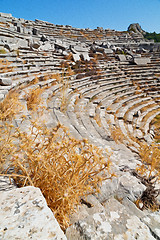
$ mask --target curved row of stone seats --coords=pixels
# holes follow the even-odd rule
[[[137,90],[133,84],[130,77],[125,78],[124,71],[117,67],[117,62],[113,61],[110,70],[107,61],[103,64],[100,59],[97,63],[101,69],[99,75],[84,76],[78,79],[78,72],[72,76],[66,77],[62,83],[57,83],[56,79],[51,78],[45,81],[43,77],[47,73],[53,73],[55,62],[59,63],[60,55],[56,55],[52,70],[51,64],[47,65],[51,59],[41,56],[37,58],[35,52],[35,64],[30,52],[25,51],[20,53],[20,57],[31,62],[22,63],[27,66],[27,64],[33,64],[33,70],[36,64],[41,66],[36,69],[42,72],[40,81],[30,86],[26,85],[22,91],[23,92],[20,97],[22,102],[26,104],[23,91],[27,92],[31,89],[38,87],[46,87],[42,95],[43,99],[43,104],[48,108],[49,112],[44,113],[44,117],[48,126],[53,126],[60,122],[69,128],[72,135],[78,139],[86,138],[96,145],[109,150],[113,147],[111,159],[118,175],[117,182],[113,181],[114,189],[116,188],[122,197],[129,195],[132,200],[136,200],[135,197],[138,191],[138,197],[144,189],[144,186],[140,188],[140,183],[128,172],[126,173],[122,170],[129,169],[135,169],[137,162],[133,154],[123,145],[116,145],[110,137],[111,132],[108,120],[112,119],[114,126],[120,128],[125,137],[124,143],[127,145],[133,145],[132,150],[136,152],[136,144],[129,135],[129,130],[138,130],[135,126],[135,117],[133,117],[138,110],[143,113],[137,117],[144,116],[139,120],[141,124],[146,123],[142,127],[146,135],[149,131],[149,126],[152,119],[160,111],[154,101],[143,92],[143,89]],[[145,231],[139,231],[143,239],[145,235],[149,239],[153,238],[149,231],[149,228],[143,223],[144,219],[144,215],[137,210],[131,202],[126,204],[125,207],[116,200],[112,199],[106,202],[108,196],[110,191],[104,183],[101,189],[105,188],[104,192],[100,193],[97,199],[92,196],[87,201],[93,203],[94,207],[88,208],[82,203],[82,213],[77,214],[76,219],[72,222],[79,221],[77,224],[81,230],[87,223],[87,230],[84,230],[86,237],[95,237],[95,233],[101,235],[96,235],[97,239],[102,237],[106,237],[105,231],[97,231],[100,229],[99,220],[104,218],[106,222],[102,222],[102,226],[108,229],[118,230],[117,234],[121,234],[127,232],[132,233],[135,238],[135,221],[136,223],[136,235],[140,228]],[[124,103],[128,107],[122,119],[118,119],[116,116],[121,109],[125,108]],[[29,120],[22,125],[20,117],[16,121],[17,126],[21,126],[25,131],[29,124]],[[68,230],[66,234],[73,234],[77,231],[76,224]],[[120,230],[119,225],[115,227],[115,220],[120,217],[123,220],[120,223]],[[49,71],[43,71],[42,65],[46,63],[46,68],[50,67]],[[130,229],[125,226],[128,219],[131,225]],[[151,223],[152,233],[156,231]],[[62,106],[62,100],[66,100],[64,106]],[[33,71],[30,71],[30,75],[33,77]],[[17,77],[20,79],[22,75],[20,73]],[[57,72],[61,73],[60,69],[57,68]],[[135,212],[140,217],[135,217]],[[81,66],[85,73],[85,67]],[[134,215],[130,212],[132,208]],[[67,82],[65,90],[65,81]],[[91,224],[94,220],[94,226]],[[26,115],[28,113],[26,108]],[[26,72],[25,70],[20,72]]]
[[[104,140],[107,140],[107,142],[105,144],[109,145],[108,141],[112,140],[108,137],[110,137],[110,134],[107,128],[108,122],[105,127],[106,128],[103,128],[97,125],[95,121],[93,121],[93,118],[91,119],[88,117],[89,115],[88,111],[90,110],[90,105],[89,101],[81,98],[79,103],[76,104],[76,108],[78,108],[78,110],[77,111],[79,116],[78,120],[78,125],[76,123],[76,128],[78,129],[80,125],[84,126],[85,128],[85,133],[87,133],[88,134],[88,138],[97,145],[97,144],[95,140],[99,139],[98,140],[99,145],[104,146]],[[101,139],[100,138],[104,139],[103,142],[99,140]],[[81,108],[79,109],[78,107],[80,104]],[[73,113],[71,116],[71,120],[73,117]],[[74,125],[75,127],[75,122],[77,122],[77,121],[74,121]],[[78,131],[82,132],[82,129]],[[103,135],[102,133],[103,130]],[[84,136],[87,134],[83,135]],[[89,133],[88,132],[89,129]],[[106,135],[105,133],[106,131]],[[104,130],[105,129],[105,132]]]
[[[38,56],[32,52],[31,53],[27,53],[27,55],[19,55],[18,58],[16,54],[5,54],[0,55],[0,58],[2,62],[1,67],[1,76],[4,77],[13,77],[16,75],[22,77],[23,75],[30,74],[34,75],[33,74],[41,72],[41,73],[47,71],[47,72],[52,71],[60,70],[61,69],[60,64],[61,64],[62,56],[61,55],[61,59],[57,59],[57,56],[53,56],[49,57],[43,56],[43,54],[39,54],[39,56]],[[3,63],[4,60],[4,65]],[[3,70],[4,68],[4,72]]]
[[[107,96],[108,93],[110,97],[112,94],[112,90],[114,96],[114,92],[117,88],[119,90],[119,94],[123,92],[124,89],[121,87],[126,87],[126,84],[128,80],[126,82],[126,79],[118,79],[124,75],[122,73],[118,73],[110,72],[105,74],[102,72],[104,74],[100,74],[100,76],[98,76],[98,82],[97,80],[95,81],[92,80],[93,76],[90,78],[81,79],[77,81],[74,82],[74,84],[72,80],[72,87],[76,89],[82,93],[85,98],[94,98],[95,95],[100,96],[98,95],[102,93],[101,98],[104,99],[102,100],[107,99],[108,101]],[[90,89],[95,90],[96,87],[97,94],[93,93],[94,95],[89,97],[89,96],[86,95],[87,91],[89,95],[90,92],[92,90]],[[84,123],[83,121],[83,126],[87,121],[87,123],[86,127],[88,125],[88,121],[86,118]],[[91,85],[91,86],[89,89],[88,87]],[[114,81],[114,77],[115,79],[115,84]],[[131,86],[131,83],[129,83],[130,84]],[[99,84],[99,89],[98,87]],[[127,85],[127,86],[128,87],[129,85]],[[82,116],[84,117],[83,114]],[[104,67],[103,70],[104,71]],[[107,94],[105,94],[106,92]],[[26,75],[26,72],[25,73]],[[96,138],[96,135],[95,136]]]
[[[95,143],[95,141],[94,139],[99,139],[101,136],[94,127],[90,127],[92,126],[89,118],[88,117],[89,113],[88,115],[88,111],[86,115],[86,110],[87,104],[89,101],[87,99],[81,98],[79,101],[81,102],[76,104],[76,108],[80,105],[82,109],[78,109],[78,111],[77,111],[80,116],[79,120],[80,119],[81,120],[79,123],[77,120],[74,120],[74,125],[78,130],[79,126],[81,129],[81,130],[78,131],[81,132],[83,137],[86,136],[87,128],[89,128],[89,131],[88,138],[92,139],[92,143],[93,141],[93,139]],[[73,114],[74,116],[73,111],[68,110],[68,114],[69,116],[71,115],[70,119],[71,119],[72,123],[74,118],[75,119],[76,119],[75,117],[73,118]],[[85,126],[85,133],[84,130],[82,134],[82,130],[83,129],[83,131]],[[80,127],[81,126],[83,126],[83,128]],[[78,122],[78,126],[77,123],[77,121]],[[100,139],[99,142],[101,142]],[[85,112],[84,110],[85,108]],[[72,112],[72,114],[70,113]],[[85,113],[83,113],[84,111]],[[90,107],[89,108],[90,110]],[[83,134],[84,133],[86,134]]]
[[[71,124],[67,124],[67,122],[69,123],[68,119],[66,119],[66,121],[65,121],[64,114],[62,113],[59,112],[61,111],[54,109],[56,110],[54,111],[58,111],[58,113],[57,112],[55,113],[58,114],[58,116],[58,118],[57,115],[56,115],[57,119],[60,121],[60,119],[63,124],[64,124],[64,120],[65,122],[67,125],[71,125]],[[84,125],[86,130],[86,127],[90,125],[89,119],[88,121],[87,119],[89,118],[85,118],[85,121],[84,118],[83,120],[84,116],[82,113],[82,118],[81,123],[82,121],[83,127]],[[92,142],[94,138],[97,137],[97,134],[94,128],[92,128],[92,137],[91,135]],[[74,131],[74,137],[75,135],[75,131],[72,130],[71,132],[73,133]],[[69,127],[72,128],[71,126]],[[99,137],[100,139],[100,134]]]
[[[111,114],[118,119],[122,120],[125,122],[130,133],[133,133],[133,129],[138,128],[140,127],[136,126],[135,127],[135,123],[134,119],[137,118],[141,111],[142,113],[143,111],[141,110],[146,109],[144,110],[152,108],[150,109],[157,109],[159,106],[149,97],[145,97],[145,95],[144,93],[140,93],[142,94],[130,96],[123,99],[122,100],[118,99],[118,103],[114,104],[113,106],[111,105],[109,110],[107,112]],[[145,113],[144,111],[144,116],[148,113],[147,112]],[[144,137],[142,136],[141,136],[142,138]],[[129,130],[128,128],[129,125]],[[140,136],[140,131],[139,134]],[[132,125],[132,129],[131,127]],[[143,130],[142,128],[141,130]]]
[[[87,88],[86,87],[89,83],[88,82],[89,78],[84,78],[86,79],[81,79],[81,82],[85,80],[86,81],[88,81],[84,84],[83,85],[82,87],[82,83],[80,84],[79,85],[79,88],[84,88],[84,87]],[[86,91],[86,89],[84,89],[85,93]],[[79,81],[78,79],[78,84],[79,82]],[[80,93],[82,93],[81,90]],[[72,118],[71,118],[72,120],[74,119]],[[63,122],[63,117],[62,120]],[[71,112],[70,110],[69,112]],[[92,83],[93,85],[93,82]],[[72,86],[73,86],[73,85],[72,84]],[[76,87],[77,89],[77,86]],[[75,89],[75,88],[74,87],[74,89]],[[83,92],[83,94],[84,94],[84,93]],[[68,122],[69,122],[69,121],[68,120]],[[83,135],[83,137],[84,137],[84,136]],[[93,137],[92,138],[93,140]]]
[[[105,103],[106,100],[109,100],[107,99],[108,96],[107,95],[104,96],[104,94],[103,94],[105,92],[111,91],[111,92],[118,88],[119,92],[116,92],[116,93],[120,93],[121,92],[121,89],[119,90],[119,88],[122,88],[122,92],[126,90],[121,87],[124,87],[125,88],[125,85],[126,85],[126,80],[125,79],[124,80],[120,80],[118,81],[118,78],[120,77],[119,74],[117,74],[117,78],[115,77],[115,81],[117,80],[118,82],[116,83],[116,85],[114,86],[114,82],[113,82],[113,75],[116,75],[115,73],[112,73],[110,74],[110,79],[107,79],[107,80],[110,80],[110,81],[106,81],[106,79],[104,78],[104,75],[103,78],[101,78],[101,80],[100,79],[98,79],[98,82],[94,82],[93,81],[90,83],[87,78],[87,80],[86,83],[85,83],[82,85],[82,84],[79,84],[78,85],[76,84],[76,88],[81,89],[81,91],[82,91],[82,88],[85,88],[88,87],[89,85],[94,85],[95,83],[97,84],[98,83],[100,84],[100,87],[99,88],[101,88],[101,89],[97,89],[97,86],[96,89],[97,89],[97,92],[99,96],[99,90],[100,90],[101,93],[102,93],[103,96],[103,103]],[[84,91],[81,93],[84,95],[88,92],[89,93],[91,91],[91,88],[93,90],[95,89],[95,87],[90,87],[89,89],[84,89]],[[104,69],[105,66],[104,66],[104,64],[99,66]],[[99,83],[103,81],[104,83],[102,84]],[[109,94],[110,97],[112,95],[112,93]],[[46,67],[49,67],[49,65],[46,65]],[[124,85],[121,83],[124,82]],[[95,95],[91,96],[94,97]],[[34,68],[34,65],[32,66]],[[27,74],[27,72],[24,73]],[[120,83],[119,86],[118,83]],[[74,87],[75,87],[75,84],[74,84]],[[39,69],[42,70],[42,69]],[[44,64],[43,65],[44,66]]]
[[[160,107],[152,103],[145,103],[138,106],[133,110],[129,111],[130,112],[126,114],[125,119],[126,129],[128,130],[129,134],[132,134],[134,138],[135,137],[139,139],[145,139],[146,131],[145,127],[144,126],[143,118],[145,117],[147,120],[147,113],[151,112],[156,109],[157,111],[159,108]],[[144,117],[141,118],[141,122],[140,119],[138,120],[139,124],[138,127],[135,123],[135,120],[133,119],[137,118],[138,112],[141,112],[143,108],[147,108],[146,107],[148,108],[143,114]]]
[[[144,107],[148,105],[149,103],[146,103],[141,106],[139,106],[139,109]],[[143,101],[146,100],[152,100],[150,98],[147,98],[143,99]],[[135,97],[134,95],[133,99],[136,98],[137,98],[137,96]],[[144,95],[143,92],[141,97]],[[133,104],[134,106],[134,103],[130,104],[132,105]],[[141,100],[138,101],[141,102]],[[98,88],[97,91],[98,93]],[[133,109],[132,112],[133,114]],[[137,101],[136,103],[138,103]],[[150,103],[150,104],[151,104],[152,103]]]

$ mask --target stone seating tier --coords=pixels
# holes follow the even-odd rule
[[[7,49],[0,54],[0,60],[8,60],[8,65],[0,65],[0,101],[4,99],[9,90],[22,86],[19,99],[24,106],[24,114],[28,117],[22,124],[21,111],[16,118],[14,124],[26,132],[30,124],[30,116],[25,97],[25,93],[38,87],[45,89],[42,95],[44,105],[47,109],[42,117],[46,122],[47,127],[56,126],[59,122],[68,128],[72,136],[79,140],[85,138],[91,143],[112,154],[110,158],[113,163],[113,167],[117,175],[117,179],[103,184],[100,192],[96,198],[92,195],[88,197],[90,203],[94,203],[92,208],[88,208],[85,204],[81,204],[82,210],[72,220],[72,225],[66,230],[66,236],[62,233],[62,239],[75,239],[69,237],[75,234],[81,239],[82,228],[85,236],[89,239],[95,238],[100,239],[106,237],[113,238],[110,234],[111,228],[118,234],[124,233],[124,235],[117,235],[116,239],[123,238],[126,232],[133,239],[137,237],[137,230],[142,239],[158,239],[157,223],[153,225],[151,214],[147,213],[147,217],[152,221],[145,220],[145,213],[137,209],[133,203],[145,190],[145,186],[131,173],[140,161],[138,154],[139,145],[136,140],[144,141],[149,143],[153,140],[152,121],[160,112],[160,92],[159,88],[160,68],[160,53],[151,51],[141,53],[141,57],[150,58],[151,63],[141,66],[135,65],[129,61],[122,62],[118,60],[116,51],[123,51],[130,47],[133,56],[145,42],[149,49],[150,43],[141,36],[137,34],[97,28],[96,30],[86,29],[77,29],[70,26],[56,25],[39,20],[31,21],[17,19],[9,15],[0,14],[2,18],[0,29],[1,34],[0,43],[1,49],[7,44],[14,44],[20,40],[28,41],[28,47],[20,46],[18,51]],[[89,61],[81,60],[77,63],[71,58],[66,59],[67,54],[73,53],[73,49],[85,50],[88,55]],[[54,44],[54,49],[39,50],[29,45],[30,40],[41,46],[46,42]],[[120,131],[124,137],[123,144],[115,144],[112,129]],[[55,73],[63,76],[63,81],[57,81]],[[68,65],[73,71],[71,76],[67,75]],[[105,219],[101,230],[99,223],[101,219]],[[121,203],[111,196],[116,195],[118,199],[122,199]],[[118,226],[115,219],[120,219]],[[39,81],[32,82],[37,77]],[[83,224],[89,227],[85,229]],[[125,200],[125,208],[123,204]]]

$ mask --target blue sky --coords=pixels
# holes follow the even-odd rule
[[[160,33],[160,0],[0,0],[0,12],[11,13],[15,17],[20,17],[29,20],[33,20],[38,19],[51,22],[55,24],[70,25],[74,27],[85,28],[90,28],[103,27],[104,29],[108,28],[118,30],[127,30],[130,23],[140,23],[143,29],[149,32],[155,31]]]

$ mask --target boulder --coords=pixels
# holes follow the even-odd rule
[[[128,172],[125,172],[119,179],[119,187],[117,193],[118,197],[121,198],[127,197],[132,201],[134,201],[141,197],[143,193],[146,189],[146,186],[141,183],[140,180],[133,176]]]
[[[22,240],[35,239],[43,240],[45,239],[50,240],[48,239],[55,240],[67,240],[56,219],[51,211],[48,207],[46,201],[43,196],[39,188],[34,187],[30,186],[28,187],[19,188],[9,191],[0,193],[0,239],[6,240],[11,239],[24,239]]]
[[[1,77],[0,80],[0,85],[3,86],[11,86],[12,84],[12,80],[4,77]]]
[[[128,31],[131,31],[139,34],[142,35],[146,33],[141,27],[139,24],[140,23],[132,23],[134,24],[130,24],[128,28]]]

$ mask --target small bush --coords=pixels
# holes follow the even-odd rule
[[[0,54],[6,54],[8,52],[4,49],[0,49]]]
[[[139,208],[143,210],[144,209],[149,208],[154,211],[160,209],[160,205],[157,201],[156,197],[160,194],[160,190],[155,187],[157,182],[159,182],[160,178],[160,149],[158,144],[153,143],[150,145],[140,143],[140,147],[139,154],[141,158],[142,162],[143,163],[139,165],[136,170],[136,176],[140,178],[141,182],[146,186],[146,190],[145,190],[140,198],[141,199],[137,199],[136,204]]]

